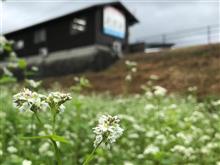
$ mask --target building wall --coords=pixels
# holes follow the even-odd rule
[[[98,44],[112,47],[114,41],[118,41],[122,43],[123,50],[128,50],[128,35],[129,37],[128,28],[128,23],[126,19],[126,34],[124,39],[122,39],[108,35],[103,33],[103,6],[98,8],[94,8],[87,10],[85,10],[62,17],[40,24],[18,31],[6,35],[7,38],[15,41],[22,40],[24,41],[24,48],[16,51],[19,57],[23,57],[28,56],[35,55],[39,54],[39,49],[43,48],[47,48],[48,53],[53,52],[70,49],[78,47],[91,45]],[[72,35],[70,33],[70,27],[71,21],[75,18],[79,18],[77,17],[82,17],[86,18],[87,22],[86,31],[78,34]],[[34,36],[36,31],[42,29],[46,29],[46,41],[39,43],[34,43]]]
[[[57,19],[38,25],[22,30],[8,34],[6,37],[15,41],[22,40],[24,41],[24,48],[15,52],[17,52],[19,56],[28,56],[35,55],[39,53],[39,49],[42,48],[46,47],[48,50],[48,52],[53,52],[61,50],[70,49],[72,48],[94,44],[95,40],[95,20],[95,13],[91,10],[84,12],[82,12],[66,16],[66,17],[61,18]],[[82,17],[86,18],[87,22],[86,28],[85,32],[80,33],[72,35],[70,33],[70,25],[72,20],[77,17]],[[44,42],[38,43],[34,43],[34,34],[37,30],[41,30],[39,29],[45,29],[46,31],[46,41]]]
[[[71,16],[66,18],[61,21],[58,22],[54,22],[54,24],[50,24],[48,27],[48,36],[49,40],[48,41],[50,49],[51,47],[50,51],[55,51],[60,50],[73,48],[77,47],[90,45],[94,43],[95,39],[94,28],[95,27],[94,22],[95,17],[94,16],[94,12],[92,11],[90,11],[85,13],[74,15],[76,16]],[[85,17],[87,21],[86,29],[85,32],[80,33],[72,35],[70,33],[70,23],[74,17]],[[53,27],[56,26],[56,28]]]

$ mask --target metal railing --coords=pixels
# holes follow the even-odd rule
[[[147,43],[159,43],[164,44],[169,43],[173,43],[178,47],[189,45],[192,45],[207,44],[220,42],[220,24],[214,24],[216,25],[211,25],[195,28],[191,29],[187,29],[179,31],[171,32],[167,33],[159,34],[148,36],[138,39],[138,41],[143,41]]]

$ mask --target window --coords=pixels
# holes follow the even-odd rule
[[[23,40],[19,40],[15,42],[15,49],[18,50],[25,48],[24,47],[24,41]]]
[[[43,42],[47,41],[46,40],[46,30],[45,29],[41,29],[37,31],[34,33],[34,43],[37,44]]]
[[[75,18],[71,21],[70,28],[70,34],[73,35],[84,32],[86,29],[87,22],[85,18]]]

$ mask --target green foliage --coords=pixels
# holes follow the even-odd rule
[[[25,86],[30,89],[36,91],[38,91],[42,84],[42,81],[35,81],[31,79],[25,79]]]
[[[56,129],[57,134],[65,137],[65,140],[61,137],[52,137],[59,142],[68,141],[68,143],[60,143],[59,150],[60,148],[62,162],[66,165],[82,164],[85,156],[92,151],[94,137],[92,128],[96,125],[97,116],[104,114],[118,115],[121,120],[121,125],[125,130],[123,135],[110,150],[99,148],[90,164],[97,164],[104,165],[108,164],[117,165],[129,164],[137,165],[144,164],[155,165],[159,164],[164,165],[184,164],[198,165],[202,164],[209,165],[216,165],[220,160],[219,156],[220,150],[220,101],[211,99],[200,102],[192,95],[186,97],[168,96],[160,96],[160,97],[144,95],[135,95],[124,97],[120,96],[112,97],[108,95],[89,95],[73,94],[73,99],[65,104],[66,108],[65,112],[57,116],[57,122],[58,126]],[[43,136],[48,136],[43,133],[40,125],[36,123],[32,112],[24,113],[19,113],[12,107],[11,100],[14,93],[5,87],[1,89],[0,101],[5,106],[1,106],[0,117],[1,122],[0,129],[0,164],[7,165],[20,165],[24,159],[31,160],[33,165],[37,164],[48,165],[54,164],[54,160],[55,154],[47,139],[43,140],[34,139],[30,140],[21,140],[20,137]],[[49,131],[52,129],[50,111],[42,111],[39,115],[42,120],[44,128]],[[15,147],[17,151],[10,149],[10,147]]]
[[[46,139],[50,140],[51,139],[57,142],[66,143],[68,143],[68,139],[67,141],[64,137],[56,135],[49,135],[45,136],[38,136],[24,137],[19,138],[22,140],[29,140],[42,139]]]
[[[25,70],[27,66],[27,63],[25,59],[19,59],[18,62],[18,68],[23,69],[21,70]]]
[[[6,84],[16,82],[15,80],[17,79],[14,74],[15,69],[16,70],[19,70],[22,76],[26,77],[29,76],[36,74],[36,72],[27,68],[27,63],[25,59],[19,58],[17,56],[13,49],[13,41],[8,41],[4,36],[0,36],[0,56],[7,56],[9,57],[5,60],[6,64],[6,65],[0,67],[0,70],[2,70],[2,72],[0,75],[0,84]]]
[[[3,75],[0,79],[0,85],[3,84],[15,83],[17,80],[16,78],[9,76]]]
[[[74,84],[71,88],[72,91],[80,93],[78,92],[80,92],[85,89],[91,88],[92,86],[90,82],[87,78],[83,77],[74,77],[75,82],[75,86]]]
[[[129,92],[130,86],[133,80],[135,73],[136,75],[137,70],[137,66],[138,66],[136,62],[135,61],[131,61],[127,60],[126,59],[125,64],[127,72],[125,78],[125,87],[124,85],[123,90],[125,95]]]

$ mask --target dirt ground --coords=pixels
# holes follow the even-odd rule
[[[50,77],[43,80],[44,87],[48,88],[52,87],[55,83],[59,83],[63,88],[67,88],[71,87],[74,83],[74,76],[84,76],[89,79],[93,87],[88,91],[100,92],[104,92],[108,91],[113,94],[118,94],[122,93],[125,83],[125,75],[127,74],[127,70],[125,64],[125,60],[134,61],[138,63],[138,70],[134,77],[133,81],[130,85],[129,92],[133,93],[137,93],[142,91],[140,87],[141,85],[146,83],[149,79],[150,75],[155,75],[159,76],[159,80],[155,83],[167,88],[169,92],[179,93],[184,93],[188,87],[197,86],[200,95],[220,95],[220,44],[214,44],[210,45],[200,46],[194,47],[182,48],[155,53],[143,53],[129,54],[124,58],[118,61],[106,70],[100,72],[96,72],[88,71],[84,73],[67,75],[59,77]]]

